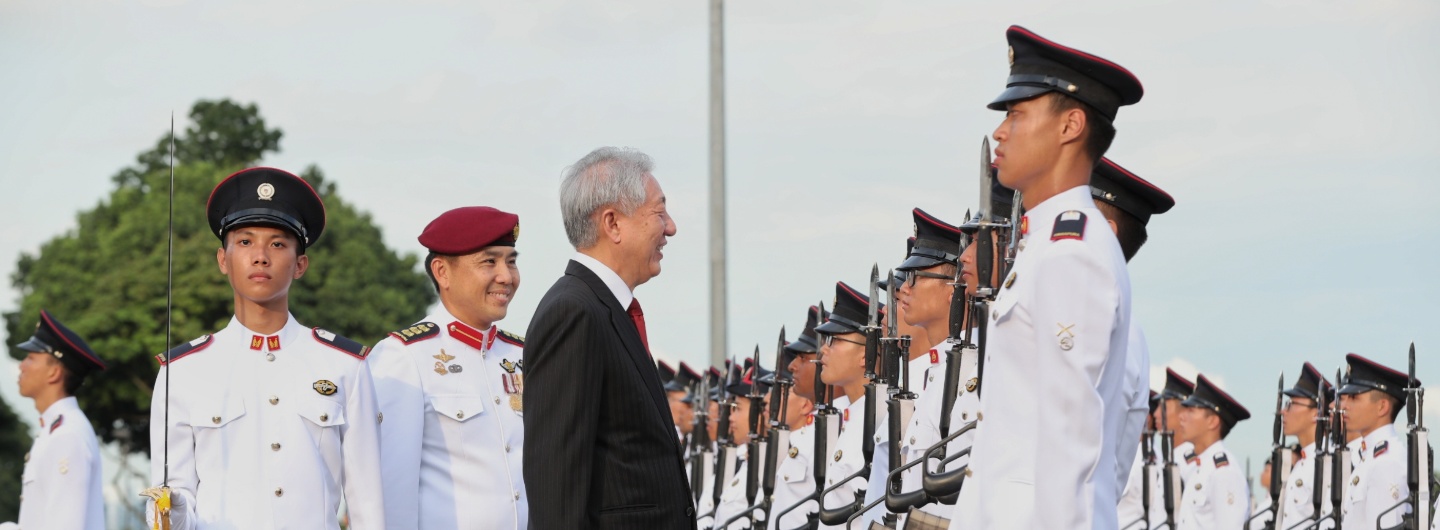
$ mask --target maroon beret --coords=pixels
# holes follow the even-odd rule
[[[445,255],[462,255],[471,253],[490,246],[515,246],[519,233],[518,215],[483,206],[472,206],[453,209],[444,213],[429,223],[417,239],[425,247],[435,253]]]

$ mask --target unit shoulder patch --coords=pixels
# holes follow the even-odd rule
[[[524,339],[523,337],[507,331],[497,328],[497,333],[496,337],[501,340],[519,347],[524,347]]]
[[[430,322],[420,322],[411,326],[389,333],[389,335],[396,338],[406,345],[421,341],[438,336],[440,329],[437,324]]]
[[[364,360],[370,351],[369,347],[355,341],[318,327],[313,329],[312,335],[316,341],[320,343],[352,356],[358,359]]]
[[[1050,239],[1054,241],[1068,239],[1083,240],[1087,219],[1085,214],[1077,210],[1068,210],[1057,215]]]
[[[208,347],[213,341],[213,335],[206,334],[187,343],[179,345],[165,353],[155,356],[162,366],[185,356],[202,350]]]

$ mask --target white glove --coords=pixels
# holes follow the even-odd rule
[[[189,506],[188,492],[178,489],[170,489],[171,506],[169,517],[171,530],[185,530],[189,528],[188,522]],[[160,488],[151,488],[140,495],[151,498],[146,507],[146,520],[147,528],[154,528],[156,512],[154,505],[154,497],[150,494]],[[1,527],[0,530],[8,530]]]
[[[21,527],[17,523],[11,522],[0,523],[0,530],[21,530]]]

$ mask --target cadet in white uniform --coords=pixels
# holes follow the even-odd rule
[[[792,408],[787,417],[791,430],[789,445],[777,466],[776,489],[774,494],[770,530],[793,530],[805,527],[819,509],[815,501],[805,501],[802,506],[781,517],[781,512],[789,509],[815,492],[814,476],[811,471],[814,462],[814,402],[817,392],[815,384],[816,357],[819,347],[814,329],[820,321],[819,309],[815,306],[809,306],[806,322],[800,337],[784,346],[790,356],[789,373],[794,384],[790,398]],[[809,406],[802,415],[797,415],[795,408],[801,401]]]
[[[866,409],[865,385],[869,382],[864,373],[865,336],[861,331],[868,317],[869,298],[840,281],[836,287],[835,307],[826,322],[816,327],[816,333],[823,337],[823,346],[820,358],[822,366],[822,381],[837,388],[843,396],[836,400],[836,407],[841,409],[840,435],[834,447],[827,448],[831,456],[827,459],[826,488],[843,485],[823,498],[822,508],[833,510],[853,505],[857,500],[863,500],[869,474],[851,479],[850,477],[863,469],[866,463],[863,455],[864,433],[864,417]],[[876,410],[876,427],[883,426],[886,416],[883,405]],[[822,522],[820,528],[843,528],[845,524],[827,525]]]
[[[213,190],[207,209],[211,228],[223,244],[216,257],[234,292],[235,316],[216,334],[199,337],[158,357],[165,366],[157,376],[151,407],[152,488],[145,495],[158,496],[158,487],[169,484],[172,502],[171,529],[339,529],[337,513],[342,495],[348,507],[349,528],[359,530],[385,527],[380,471],[378,413],[364,346],[332,332],[300,325],[289,313],[288,290],[292,281],[302,276],[310,264],[304,250],[318,240],[324,228],[324,205],[311,187],[293,174],[272,168],[250,168],[231,175]]]
[[[379,405],[385,419],[381,426],[382,468],[388,529],[524,529],[527,525],[528,508],[522,472],[523,430],[523,339],[495,326],[504,317],[520,283],[516,246],[519,230],[518,216],[492,208],[473,206],[449,210],[428,224],[417,240],[430,251],[425,264],[442,302],[432,314],[378,343],[370,357]]]
[[[1333,403],[1335,389],[1311,363],[1306,362],[1295,385],[1283,392],[1289,399],[1283,413],[1284,435],[1295,436],[1301,449],[1295,456],[1295,460],[1282,495],[1281,524],[1287,528],[1305,520],[1315,519],[1313,499],[1317,443],[1315,432],[1319,396],[1324,393],[1327,403]],[[1321,498],[1327,499],[1322,505],[1322,516],[1330,513],[1329,489],[1325,488]],[[1268,500],[1269,490],[1261,492],[1262,497]]]
[[[750,528],[750,514],[745,510],[753,504],[747,497],[749,465],[759,466],[759,477],[762,482],[756,484],[756,501],[760,500],[764,494],[760,487],[763,482],[765,462],[762,455],[749,455],[749,443],[752,432],[761,439],[767,437],[769,391],[774,381],[774,372],[752,366],[740,380],[730,385],[727,390],[736,397],[736,404],[731,410],[730,417],[731,435],[737,446],[737,463],[735,476],[722,492],[721,503],[715,514],[715,527],[732,518],[741,517],[727,527],[733,530]],[[761,407],[758,430],[752,431],[749,424],[751,409],[756,405],[749,396],[755,390],[763,397],[757,405]]]
[[[1198,453],[1198,464],[1193,475],[1186,482],[1177,517],[1176,530],[1240,529],[1249,518],[1250,498],[1247,477],[1232,455],[1226,451],[1222,440],[1238,422],[1250,418],[1249,411],[1203,375],[1198,375],[1193,394],[1183,402],[1177,438],[1193,444]]]
[[[106,370],[106,365],[82,338],[46,311],[40,310],[38,326],[32,336],[16,348],[28,353],[19,366],[18,390],[21,396],[33,400],[40,417],[40,428],[24,464],[18,525],[11,523],[0,524],[0,529],[99,530],[105,527],[101,479],[101,459],[96,435],[89,420],[80,408],[75,396],[87,376],[92,372]]]
[[[908,256],[896,269],[897,307],[891,308],[887,317],[900,319],[897,323],[900,334],[913,336],[908,358],[908,390],[915,395],[910,420],[902,426],[899,449],[902,465],[910,461],[909,453],[915,450],[909,440],[916,435],[911,428],[920,423],[939,423],[934,419],[922,419],[928,412],[938,417],[940,396],[942,392],[944,372],[943,350],[949,349],[945,342],[949,332],[950,303],[962,248],[963,231],[915,207],[912,211],[916,235],[907,242]],[[888,425],[878,426],[875,435],[876,443],[865,500],[867,505],[885,497],[889,484],[891,443]],[[883,502],[865,513],[863,526],[868,527],[871,522],[879,522],[888,511]],[[914,467],[902,474],[902,492],[904,476],[911,476],[918,487],[922,468]],[[913,341],[926,341],[935,336],[940,344]]]
[[[1117,237],[1103,226],[1089,187],[1091,171],[1110,143],[1117,107],[1138,102],[1144,89],[1129,71],[1101,58],[1051,42],[1015,25],[1009,29],[1011,72],[1006,89],[988,108],[1008,112],[994,134],[1000,183],[1019,192],[1028,211],[1022,221],[1019,254],[991,309],[982,409],[985,416],[977,432],[966,489],[976,488],[977,513],[957,513],[951,528],[1115,528],[1118,498],[1117,449],[1128,407],[1125,396],[1130,307],[1129,278]],[[1062,127],[1066,134],[1045,136],[1035,131]]]
[[[1341,406],[1345,413],[1347,430],[1361,434],[1358,445],[1358,459],[1354,461],[1349,483],[1346,487],[1342,526],[1345,530],[1370,529],[1394,527],[1410,511],[1408,506],[1386,512],[1409,495],[1407,476],[1407,445],[1392,423],[1406,403],[1404,389],[1409,379],[1407,375],[1355,354],[1348,354],[1348,376],[1340,388]]]

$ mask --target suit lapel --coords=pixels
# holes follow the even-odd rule
[[[668,432],[674,431],[668,401],[663,393],[655,364],[646,350],[635,326],[626,309],[621,307],[607,285],[587,267],[571,260],[565,272],[582,280],[599,300],[609,309],[611,323],[624,346],[630,360],[644,381],[645,390],[652,400]]]

